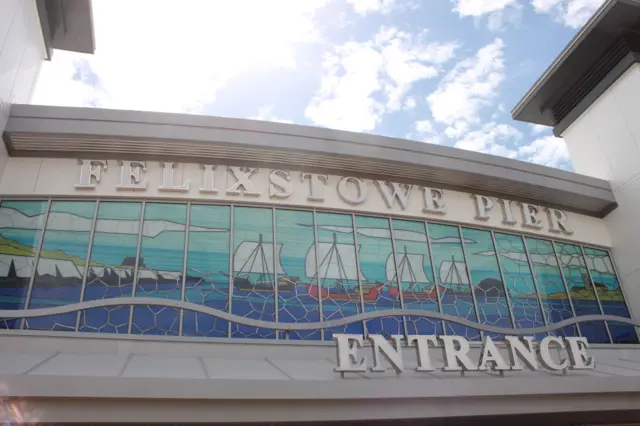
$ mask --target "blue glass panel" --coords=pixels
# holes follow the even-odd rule
[[[29,281],[34,270],[35,252],[45,220],[47,201],[3,201],[0,206],[0,310],[17,310],[25,308]],[[21,319],[0,321],[0,328],[20,328]]]
[[[137,250],[142,204],[138,202],[101,202],[99,206],[90,259],[90,265],[86,281],[86,287],[83,300],[87,301],[125,297],[131,297],[134,277],[134,269]],[[130,306],[116,306],[110,307],[89,309],[81,313],[79,330],[86,332],[117,333],[128,333],[130,314]]]
[[[396,250],[395,265],[389,265],[389,272],[393,271],[393,266],[397,267],[391,281],[399,280],[401,284],[403,301],[406,309],[412,309],[424,311],[438,311],[438,289],[435,283],[427,242],[425,223],[404,220],[392,219],[392,224]],[[407,334],[418,334],[429,335],[442,333],[442,322],[425,318],[407,316],[406,320],[407,326]]]
[[[440,289],[441,305],[444,313],[461,317],[471,321],[477,321],[467,268],[464,259],[459,231],[457,227],[430,223],[428,229],[435,266],[435,276]],[[445,323],[446,333],[463,336],[471,340],[480,340],[480,334],[477,330],[451,323]],[[466,239],[464,243],[472,245],[475,241]]]
[[[244,317],[271,322],[275,321],[275,281],[274,267],[277,267],[277,275],[286,275],[280,264],[275,264],[274,253],[279,247],[274,250],[273,231],[273,209],[262,208],[234,207],[234,243],[233,264],[232,313]],[[238,324],[232,324],[231,336],[239,338],[275,338],[275,330],[259,328]]]
[[[364,280],[364,276],[358,268],[354,241],[352,215],[325,213],[317,213],[318,251],[318,264],[320,291],[324,319],[329,320],[341,318],[359,314],[361,310],[360,290],[358,283],[358,279]],[[331,340],[333,333],[363,334],[363,325],[360,321],[344,326],[327,329],[325,333],[325,340]],[[315,252],[311,255],[315,261]]]
[[[528,328],[541,327],[545,325],[531,269],[528,262],[522,237],[514,235],[495,233],[496,250],[503,274],[517,328]],[[546,334],[535,335],[538,340],[544,338]]]
[[[315,243],[312,212],[285,210],[276,210],[276,240],[280,248],[277,259],[284,274],[278,276],[279,302],[279,322],[320,322],[317,280],[317,273],[315,261]],[[289,333],[288,339],[318,340],[321,336],[320,330],[313,331],[302,331]]]
[[[591,282],[587,268],[579,246],[561,243],[554,243],[573,305],[577,316],[592,315],[599,315],[601,313],[593,286]],[[587,338],[589,342],[596,343],[611,343],[603,321],[596,322],[581,323],[579,327],[583,336]]]
[[[612,261],[607,251],[585,247],[584,250],[586,264],[590,271],[593,279],[593,282],[601,302],[603,310],[605,314],[614,315],[625,317],[630,317],[629,311],[624,299],[619,282],[616,276]],[[612,338],[614,343],[638,343],[638,338],[634,327],[620,323],[611,322],[608,323]]]
[[[138,261],[138,270],[136,276],[135,297],[152,297],[177,300],[181,300],[183,262],[187,206],[183,204],[172,204],[148,203],[145,207],[140,254]],[[142,306],[133,308],[132,329],[132,334],[176,335],[179,331],[179,311],[174,308],[158,306]]]
[[[393,247],[388,219],[369,217],[356,216],[356,226],[358,242],[360,249],[359,254],[360,266],[363,276],[361,280],[361,285],[365,311],[375,311],[401,309],[401,298],[399,290],[393,253]],[[382,334],[386,336],[404,334],[403,320],[400,315],[386,318],[366,321],[366,328],[369,333],[376,334]]]
[[[214,308],[229,313],[229,268],[230,246],[230,206],[217,206],[191,205],[187,263],[187,272],[185,294],[185,301]],[[206,314],[192,312],[187,310],[183,314],[183,335],[192,336],[227,337],[229,332],[229,322]]]
[[[75,202],[57,201],[52,203],[48,217],[42,247],[36,269],[29,309],[36,309],[80,302],[85,263],[91,228],[96,206],[96,202]],[[77,313],[70,313],[58,315],[29,319],[25,323],[25,328],[44,330],[55,330],[76,331]]]
[[[551,241],[537,239],[526,237],[525,241],[529,254],[535,277],[538,285],[538,289],[542,303],[542,308],[548,324],[556,323],[573,316],[569,299],[565,289],[561,273]],[[552,334],[563,336],[578,336],[577,327],[573,325],[552,332]]]

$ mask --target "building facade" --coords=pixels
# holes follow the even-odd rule
[[[638,337],[640,295],[633,270],[633,195],[620,195],[633,185],[632,160],[623,185],[574,153],[576,173],[450,148],[390,138],[284,124],[187,115],[25,105],[27,99],[8,102],[0,196],[0,391],[4,415],[12,420],[158,422],[353,422],[442,424],[446,419],[462,424],[566,424],[639,420],[640,416],[640,347]],[[632,64],[596,96],[571,94],[573,105],[549,114],[538,105],[549,105],[546,85],[569,64],[590,65],[573,57],[582,43],[600,44],[589,38],[607,25],[632,40],[630,12],[640,16],[640,4],[623,0],[607,2],[514,112],[514,118],[555,126],[572,147],[571,134],[583,134],[581,122],[608,129],[597,108],[617,86],[634,84],[638,67]],[[17,12],[30,16],[42,61],[52,48],[92,49],[90,3],[81,1],[14,3]],[[71,47],[54,27],[61,12],[78,32],[91,42]],[[336,340],[345,335],[357,340],[379,335],[397,343],[380,347],[376,340],[336,350]],[[417,336],[437,336],[420,347]],[[498,341],[512,335],[522,346]],[[582,113],[565,126],[559,123],[576,112]],[[341,369],[343,361],[357,365],[352,369]]]

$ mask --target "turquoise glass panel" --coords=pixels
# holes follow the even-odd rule
[[[278,250],[276,250],[277,262],[282,273],[278,275],[278,318],[279,322],[301,323],[306,322],[320,322],[320,317],[319,303],[317,295],[318,291],[317,270],[315,259],[315,242],[313,216],[312,212],[285,210],[276,210],[276,238]],[[317,340],[321,338],[320,330],[312,331],[296,331],[279,337],[295,340]]]
[[[435,277],[440,290],[442,312],[451,315],[458,316],[467,320],[476,322],[477,318],[466,264],[464,258],[460,235],[458,227],[438,224],[428,223],[428,230],[433,256]],[[461,335],[471,340],[479,340],[481,334],[476,330],[453,323],[445,322],[445,334]],[[474,244],[473,240],[465,241],[465,243]]]
[[[42,247],[36,268],[29,308],[34,309],[77,303],[80,299],[88,246],[96,206],[96,202],[57,201],[52,203],[47,221]],[[76,331],[77,313],[70,313],[29,319],[25,321],[25,328],[43,330]]]
[[[324,320],[331,320],[356,315],[362,312],[359,282],[365,281],[366,277],[359,269],[356,257],[356,249],[354,240],[352,216],[344,214],[324,213],[317,213],[318,253],[318,265],[320,289],[318,296],[321,300]],[[345,326],[333,327],[326,330],[325,335],[325,340],[331,340],[333,333],[363,334],[363,323],[355,322]]]
[[[180,300],[182,289],[184,249],[187,208],[186,204],[146,203],[142,228],[142,238],[135,285],[135,297],[147,297]],[[132,334],[158,335],[177,335],[179,331],[179,312],[177,308],[147,305],[134,307],[131,328]]]
[[[427,241],[425,222],[392,219],[392,226],[396,249],[395,264],[391,264],[387,258],[387,275],[392,275],[390,281],[400,281],[402,292],[401,296],[406,309],[414,309],[420,311],[431,311],[438,312],[438,294],[439,288],[436,286]],[[442,333],[442,321],[425,318],[408,316],[405,319],[408,334],[417,334],[430,335]]]
[[[232,303],[231,309],[233,314],[244,317],[271,322],[275,321],[275,274],[284,275],[284,271],[280,265],[275,263],[275,252],[279,247],[274,247],[273,234],[273,210],[268,208],[233,207],[234,216],[233,221],[234,235]],[[231,327],[231,336],[238,338],[275,338],[275,330],[254,327],[233,323]]]
[[[190,211],[190,219],[187,261],[187,271],[185,293],[185,301],[213,308],[225,312],[229,312],[229,295],[230,229],[230,206],[192,205]],[[228,321],[208,315],[185,310],[183,314],[183,336],[227,337],[229,332],[229,325]]]
[[[83,300],[88,301],[132,296],[135,262],[137,251],[142,203],[136,202],[100,202],[92,244],[89,269],[87,274],[85,291]],[[129,306],[117,306],[90,309],[80,313],[80,331],[107,333],[128,333],[128,328],[131,310]]]
[[[34,269],[36,250],[45,221],[47,205],[47,201],[3,201],[0,205],[0,273],[0,310],[20,310],[26,308],[26,300],[29,283]],[[22,321],[20,318],[10,320],[0,321],[0,328],[19,328]]]

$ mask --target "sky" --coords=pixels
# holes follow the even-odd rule
[[[96,52],[92,55],[55,51],[52,61],[44,63],[31,102],[35,104],[94,107],[196,114],[275,121],[396,137],[498,155],[571,171],[570,157],[563,139],[552,137],[551,128],[512,121],[510,111],[604,0],[160,0],[93,0]]]

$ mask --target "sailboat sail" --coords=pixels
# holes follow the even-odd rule
[[[236,250],[234,256],[234,273],[250,273],[265,274],[272,273],[274,262],[274,252],[272,243],[250,242],[242,241]],[[287,275],[279,262],[276,273],[279,275]],[[283,244],[277,244],[277,249],[279,253]]]
[[[469,284],[469,281],[466,266],[464,262],[456,261],[455,262],[446,260],[441,262],[440,267],[440,279],[442,284]]]
[[[398,274],[401,282],[418,283],[430,283],[424,272],[424,254],[405,253],[397,258],[397,262]],[[388,281],[396,281],[396,264],[395,266],[392,253],[387,259],[386,266],[386,277]]]
[[[614,274],[614,269],[611,260],[608,256],[585,254],[587,264],[592,271],[608,274]],[[562,267],[585,267],[580,254],[558,254]],[[532,263],[542,265],[558,266],[554,253],[544,254],[533,253],[529,255]],[[525,253],[521,252],[498,252],[501,256],[515,261],[524,262],[528,261]],[[476,254],[491,256],[495,255],[494,251],[478,253]]]
[[[358,280],[365,281],[366,277],[357,267],[354,245],[333,243],[318,243],[318,253],[320,260],[318,267],[319,274],[321,279],[350,280]],[[306,275],[310,277],[316,276],[316,257],[315,248],[312,244],[306,256]]]

